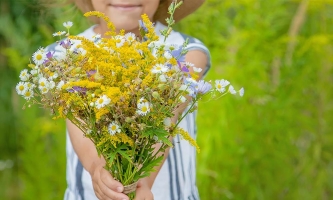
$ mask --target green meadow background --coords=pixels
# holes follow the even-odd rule
[[[327,200],[333,198],[333,26],[333,0],[207,0],[205,4],[194,14],[177,24],[176,29],[200,39],[209,47],[212,57],[212,67],[206,79],[224,78],[230,80],[236,88],[245,87],[245,96],[241,98],[230,95],[217,101],[200,103],[198,117],[198,142],[201,148],[197,161],[197,182],[202,200],[241,199],[277,199]],[[51,120],[49,113],[35,106],[22,109],[24,101],[15,93],[15,86],[18,81],[19,72],[29,63],[30,56],[41,46],[45,46],[54,42],[52,32],[63,30],[62,21],[74,20],[73,35],[82,31],[91,25],[73,7],[64,5],[46,10],[42,9],[36,0],[22,0],[18,1],[2,0],[0,6],[0,199],[16,200],[43,199],[41,200],[62,199],[66,185],[65,178],[65,129],[64,122]]]

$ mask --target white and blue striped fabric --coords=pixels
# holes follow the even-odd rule
[[[154,183],[152,190],[155,200],[199,200],[198,190],[196,184],[196,149],[178,136],[173,139],[174,147],[170,149],[169,155],[167,159],[164,163]],[[66,177],[68,186],[67,187],[64,198],[66,200],[93,200],[97,199],[94,192],[90,175],[83,167],[78,158],[74,150],[67,132],[67,142],[66,146],[67,160],[67,173]],[[199,50],[203,52],[207,55],[209,61],[206,68],[205,75],[210,67],[210,55],[208,49],[197,39],[189,37],[178,32],[173,31],[166,40],[167,43],[182,45],[186,38],[189,38],[189,43],[187,47],[188,51],[195,50]],[[196,113],[194,112],[186,116],[180,124],[180,126],[190,133],[193,138],[196,138]],[[93,26],[88,29],[79,35],[87,38],[93,40],[93,36],[96,35],[93,30],[94,26]],[[155,29],[157,34],[166,27],[160,23],[156,23]],[[46,50],[53,51],[57,51],[58,45],[50,45]]]

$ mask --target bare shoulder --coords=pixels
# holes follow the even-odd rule
[[[195,65],[194,66],[198,68],[202,68],[202,72],[206,71],[206,69],[209,57],[208,59],[207,55],[203,51],[197,50],[190,50],[186,55],[185,59],[186,61],[191,63]]]

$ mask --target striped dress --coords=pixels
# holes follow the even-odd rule
[[[196,149],[177,135],[173,140],[174,148],[171,148],[168,156],[156,178],[152,188],[153,195],[155,200],[199,200],[198,190],[196,184]],[[71,143],[68,133],[67,134],[66,152],[67,156],[67,173],[66,177],[68,186],[67,187],[64,198],[66,200],[97,200],[92,185],[90,174],[84,169],[75,152]],[[166,40],[168,43],[181,45],[187,37],[189,38],[189,44],[187,47],[189,51],[194,50],[199,50],[203,52],[207,55],[209,61],[207,64],[205,74],[210,67],[210,55],[208,50],[200,41],[177,32],[173,31]],[[196,113],[195,112],[186,116],[179,125],[181,127],[187,131],[195,139],[197,135],[196,124]],[[93,30],[94,26],[93,26],[88,29],[79,35],[87,38],[93,40],[93,36],[96,35]],[[159,32],[166,27],[157,21],[155,28],[157,35]],[[47,50],[55,51],[59,50],[57,45],[50,45]]]

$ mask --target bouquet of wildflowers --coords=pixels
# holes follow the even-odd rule
[[[124,185],[129,185],[135,183],[141,178],[148,176],[163,159],[163,152],[173,144],[169,140],[178,133],[187,140],[199,150],[195,140],[191,138],[187,132],[178,127],[178,123],[190,112],[195,110],[196,102],[209,93],[213,97],[219,97],[229,93],[243,95],[244,90],[235,91],[227,80],[216,80],[214,88],[210,82],[198,80],[200,69],[184,61],[186,42],[181,46],[160,42],[148,17],[144,14],[140,23],[141,38],[137,38],[133,33],[124,33],[116,34],[114,27],[106,16],[98,12],[89,12],[84,15],[102,17],[108,24],[109,30],[106,34],[107,38],[96,37],[94,42],[82,37],[69,35],[69,29],[73,23],[67,22],[63,25],[68,29],[67,38],[57,43],[64,50],[60,53],[55,54],[42,48],[38,49],[32,56],[34,63],[29,64],[30,70],[24,69],[20,75],[21,82],[17,84],[16,89],[18,94],[23,96],[30,103],[40,105],[51,110],[55,118],[67,118],[79,128],[94,144],[99,154],[103,156],[106,161],[106,168],[116,180],[120,181]],[[171,123],[174,111],[183,103],[187,101],[187,96],[191,96],[187,111],[179,118],[176,124]],[[161,32],[166,38],[170,32],[170,28],[173,23],[172,15],[174,11],[180,4],[172,3],[169,10],[172,17],[167,19],[168,29]],[[66,34],[66,32],[56,32],[54,36]],[[155,144],[159,144],[160,148],[156,149]],[[193,66],[193,73],[188,69]],[[78,45],[74,49],[74,43]],[[131,198],[135,197],[132,192]]]

